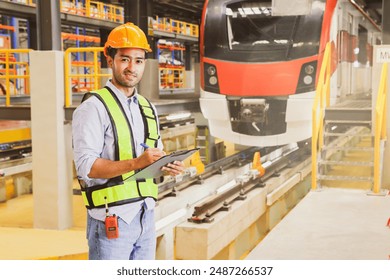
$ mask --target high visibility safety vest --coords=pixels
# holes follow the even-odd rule
[[[135,173],[134,170],[117,177],[109,179],[107,183],[102,185],[87,187],[81,187],[81,191],[85,205],[88,209],[105,207],[105,204],[112,206],[122,205],[143,199],[143,198],[150,197],[157,200],[158,191],[158,187],[153,178],[134,181],[135,180],[124,180]],[[104,104],[111,121],[115,142],[115,160],[127,160],[135,158],[134,140],[131,129],[123,108],[116,96],[108,87],[104,88],[87,94],[95,96]],[[144,143],[151,147],[157,147],[157,142],[159,138],[157,116],[150,103],[145,97],[138,95],[138,101],[145,128],[145,138]]]

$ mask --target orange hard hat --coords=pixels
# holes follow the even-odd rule
[[[149,45],[145,34],[139,27],[130,22],[128,22],[119,26],[118,26],[111,31],[104,46],[104,52],[105,56],[109,56],[107,52],[108,47],[117,48],[138,48],[143,49],[147,52],[153,52]]]

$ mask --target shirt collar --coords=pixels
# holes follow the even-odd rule
[[[111,79],[109,79],[106,84],[114,93],[120,101],[125,103],[130,104],[131,102],[135,102],[133,103],[138,104],[138,91],[136,87],[134,90],[134,94],[130,97],[125,96],[111,81]]]

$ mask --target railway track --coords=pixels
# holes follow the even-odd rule
[[[211,163],[205,167],[205,171],[201,174],[196,174],[196,168],[187,168],[186,172],[183,175],[172,178],[166,182],[159,185],[159,200],[163,199],[166,197],[176,196],[178,192],[183,190],[193,185],[197,184],[201,184],[208,178],[216,174],[222,174],[226,170],[233,167],[238,167],[250,163],[252,159],[255,152],[260,151],[260,148],[256,147],[252,147],[238,153]]]
[[[263,166],[265,170],[264,175],[259,174],[258,170],[252,169],[235,179],[235,184],[230,186],[224,191],[211,196],[205,201],[195,206],[192,216],[188,221],[196,223],[209,223],[214,220],[213,216],[220,211],[228,211],[234,202],[240,200],[245,200],[249,192],[256,188],[262,188],[266,186],[268,179],[279,176],[280,172],[287,167],[290,168],[309,158],[308,147],[303,147],[299,148],[297,147],[294,149],[288,149],[275,159],[264,162]]]
[[[255,152],[260,152],[262,165],[264,169],[264,175],[255,169],[251,169],[244,174],[240,175],[234,180],[234,184],[227,186],[220,186],[217,191],[212,195],[208,196],[203,202],[195,205],[192,217],[187,220],[196,223],[208,223],[213,221],[213,216],[220,211],[228,211],[234,201],[243,200],[252,189],[265,187],[268,179],[278,176],[283,169],[296,165],[310,157],[309,149],[310,145],[303,146],[293,145],[287,145],[282,147],[263,149],[256,147],[252,147],[233,155],[217,161],[210,164],[205,167],[205,171],[201,174],[196,174],[196,168],[188,168],[183,175],[171,179],[166,182],[159,185],[159,202],[169,197],[175,197],[182,191],[192,186],[198,185],[207,184],[207,179],[215,175],[220,175],[229,169],[234,168],[238,168],[252,163]]]

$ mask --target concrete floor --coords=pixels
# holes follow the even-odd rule
[[[246,259],[251,260],[259,259],[278,260],[385,260],[390,258],[390,229],[387,225],[390,215],[390,196],[377,196],[367,195],[367,190],[324,188],[320,191],[312,191],[274,227],[255,249],[249,253]],[[88,249],[85,237],[85,231],[86,213],[80,196],[74,196],[74,225],[71,229],[62,231],[51,230],[33,229],[33,210],[32,195],[24,195],[0,204],[0,260],[63,259],[86,259]]]
[[[248,260],[262,259],[275,260],[306,260],[310,259],[319,260],[385,260],[390,259],[390,229],[387,225],[390,215],[390,195],[378,196],[367,195],[369,191],[366,185],[359,186],[347,184],[323,188],[319,191],[312,191],[274,227],[260,243],[247,256]],[[33,229],[33,199],[31,194],[25,194],[16,198],[10,199],[0,204],[0,260],[64,259],[86,259],[88,248],[85,236],[86,212],[81,196],[74,195],[73,206],[73,227],[64,231]],[[354,171],[361,172],[355,168]]]
[[[46,230],[34,228],[33,215],[34,211],[33,198],[32,194],[24,194],[15,198],[9,199],[5,202],[0,202],[0,260],[23,260],[46,259],[88,259],[88,247],[85,235],[86,219],[86,210],[80,195],[73,195],[73,227],[67,230]],[[234,145],[225,142],[227,156],[236,153]],[[79,187],[76,179],[73,184],[75,189]]]
[[[390,198],[388,190],[384,190],[382,195],[375,196],[370,194],[371,184],[364,182],[345,182],[332,181],[326,182],[326,186],[317,191],[312,191],[275,226],[259,244],[259,245],[248,254],[247,259],[252,260],[256,259],[279,260],[390,260],[390,228],[388,224],[390,217]],[[345,155],[344,160],[351,161],[370,161],[370,154],[359,152],[350,152]],[[350,176],[370,176],[370,169],[365,169],[357,166],[349,169]],[[334,166],[329,174],[338,176],[345,174],[342,168]],[[364,139],[357,146],[369,146],[370,142]]]
[[[367,195],[367,190],[325,188],[320,191],[312,191],[264,238],[256,248],[249,253],[246,259],[251,260],[265,259],[270,260],[385,260],[390,259],[390,229],[387,225],[390,215],[390,196],[377,196]]]
[[[67,230],[51,230],[37,229],[33,228],[33,198],[31,194],[26,194],[15,198],[14,198],[0,204],[0,260],[24,260],[47,259],[86,259],[88,250],[87,242],[85,237],[86,211],[81,196],[74,196],[73,211],[73,219],[74,223],[73,227]]]

